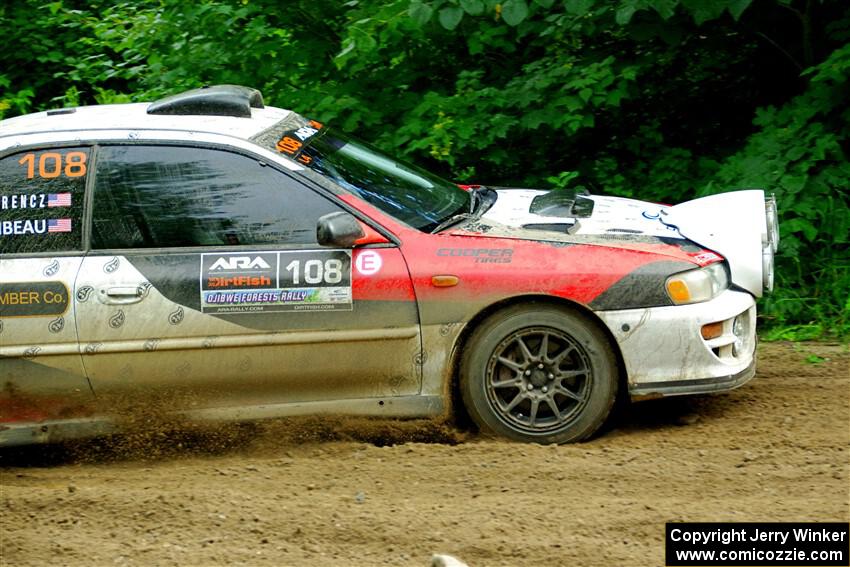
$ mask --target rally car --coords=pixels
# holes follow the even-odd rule
[[[128,413],[157,409],[196,419],[243,421],[310,413],[413,417],[448,415],[456,398],[482,430],[522,441],[559,443],[587,439],[604,423],[620,391],[636,399],[727,390],[743,384],[755,374],[756,298],[771,288],[778,237],[775,203],[760,190],[737,191],[669,206],[570,191],[461,186],[391,158],[340,131],[287,110],[265,106],[258,90],[227,85],[194,90],[149,103],[59,109],[0,121],[0,446],[43,442],[113,432]]]

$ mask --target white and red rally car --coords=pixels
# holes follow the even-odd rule
[[[384,416],[437,416],[447,414],[454,390],[480,428],[526,442],[569,442],[590,437],[607,418],[619,389],[635,398],[713,392],[736,387],[754,376],[755,299],[772,286],[773,257],[778,241],[775,204],[759,190],[732,192],[669,206],[561,191],[457,186],[290,111],[264,106],[257,90],[222,86],[195,90],[152,103],[61,109],[0,121],[0,445],[42,442],[113,431],[122,415],[158,404],[194,419],[248,420],[321,412]]]

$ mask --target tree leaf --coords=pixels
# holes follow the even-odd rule
[[[462,8],[458,6],[448,6],[441,9],[439,13],[439,22],[444,28],[450,31],[455,29],[463,18],[464,12]]]
[[[337,59],[342,59],[348,54],[355,49],[356,45],[354,40],[348,37],[343,44],[343,49],[334,57]]]
[[[565,5],[566,12],[574,16],[580,17],[586,14],[593,6],[593,0],[566,0]]]
[[[554,3],[555,0],[534,0],[536,4],[537,4],[542,7],[547,9],[552,7]]]
[[[780,180],[780,184],[785,192],[792,194],[800,193],[804,187],[808,179],[808,175],[801,175],[785,174]]]
[[[797,217],[782,223],[783,232],[792,233],[802,233],[804,237],[809,241],[813,241],[817,238],[818,230],[809,220],[803,218]]]
[[[804,145],[797,146],[792,146],[786,153],[786,158],[791,161],[796,161],[803,157],[808,151],[808,147]]]
[[[408,9],[408,13],[410,17],[417,26],[424,26],[431,18],[433,10],[430,6],[418,0],[414,0],[410,5]]]
[[[729,12],[737,22],[742,14],[749,6],[752,2],[752,0],[730,0],[727,8]]]
[[[583,108],[585,106],[582,102],[578,97],[572,96],[568,96],[563,98],[563,103],[567,108],[571,112],[575,112]]]
[[[377,41],[370,33],[360,28],[352,27],[351,31],[357,33],[354,36],[355,43],[358,50],[364,52],[374,50],[377,46]]]
[[[621,25],[625,25],[629,23],[634,14],[636,10],[633,5],[624,5],[619,8],[616,12],[615,19],[617,23]]]
[[[664,20],[668,20],[675,14],[675,10],[679,3],[679,0],[654,0],[651,4],[651,6],[660,16]]]
[[[694,20],[697,25],[701,25],[707,21],[719,18],[722,14],[726,7],[723,2],[716,0],[682,0],[682,5],[686,10],[690,11]]]
[[[518,26],[528,15],[528,7],[525,0],[507,0],[502,6],[502,10],[501,14],[504,21],[511,26]]]
[[[484,11],[484,4],[482,0],[460,0],[460,5],[466,13],[472,16],[477,16],[481,15]]]

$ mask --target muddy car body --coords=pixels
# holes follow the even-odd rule
[[[0,131],[0,445],[50,441],[111,431],[121,413],[159,403],[192,419],[247,420],[320,412],[399,417],[446,415],[454,389],[481,428],[520,440],[563,442],[587,438],[605,421],[619,390],[638,398],[720,391],[741,385],[754,375],[755,299],[772,286],[773,255],[777,244],[775,205],[758,190],[732,192],[672,206],[566,192],[458,186],[386,157],[366,145],[287,110],[265,107],[257,90],[225,86],[193,91],[151,103],[63,109],[4,120]]]

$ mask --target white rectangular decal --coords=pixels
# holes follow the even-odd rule
[[[351,252],[347,250],[317,250],[306,251],[268,252],[264,251],[202,254],[200,279],[201,311],[205,313],[243,313],[301,311],[352,310],[351,271]]]

